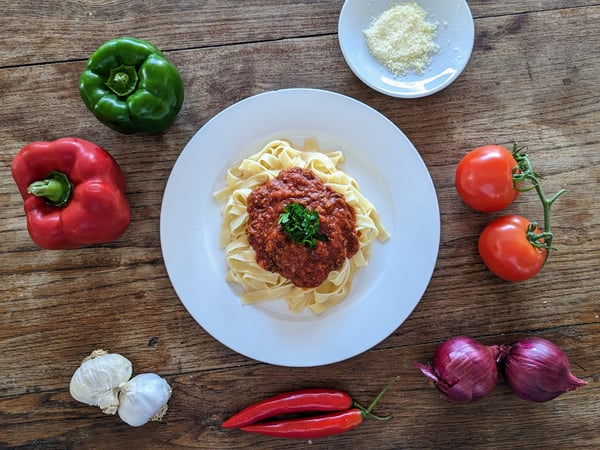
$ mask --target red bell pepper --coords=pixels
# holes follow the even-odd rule
[[[42,248],[51,249],[68,249],[114,241],[124,233],[130,222],[130,207],[125,195],[126,181],[125,176],[115,160],[108,152],[95,144],[85,140],[76,138],[62,138],[51,142],[33,142],[21,149],[12,161],[12,175],[23,198],[28,230],[32,240]]]

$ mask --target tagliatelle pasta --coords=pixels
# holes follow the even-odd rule
[[[350,292],[353,276],[359,268],[367,265],[370,254],[370,244],[376,239],[383,242],[390,237],[380,221],[374,205],[362,195],[357,182],[338,167],[345,159],[340,150],[327,153],[321,152],[314,139],[306,139],[303,149],[294,149],[288,141],[276,140],[269,143],[259,152],[241,161],[239,165],[229,169],[226,175],[226,186],[213,194],[216,200],[225,203],[222,213],[222,224],[220,232],[220,246],[224,248],[228,270],[225,280],[240,284],[243,290],[241,297],[243,303],[250,304],[278,299],[285,299],[290,310],[298,314],[308,307],[316,314],[320,314],[345,299]],[[297,167],[310,170],[327,186],[343,195],[347,203],[354,208],[356,215],[356,226],[359,242],[359,250],[352,258],[346,259],[340,269],[332,271],[324,282],[315,288],[299,288],[289,280],[276,273],[265,270],[258,265],[255,252],[249,243],[246,228],[248,219],[247,198],[253,188],[274,179],[282,170]]]

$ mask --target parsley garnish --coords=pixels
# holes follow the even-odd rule
[[[283,211],[279,217],[278,222],[282,227],[285,233],[296,243],[302,244],[312,249],[316,246],[317,240],[322,241],[328,240],[327,236],[323,235],[319,233],[320,223],[319,213],[316,211],[311,211],[298,203],[290,203],[285,206]]]

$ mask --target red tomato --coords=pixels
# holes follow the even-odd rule
[[[474,149],[465,155],[459,163],[456,170],[455,183],[458,194],[469,207],[482,212],[496,212],[508,207],[517,197],[519,193],[514,185],[512,175],[517,163],[511,151],[500,145],[486,145]]]
[[[527,237],[528,228],[531,222],[527,219],[518,215],[505,215],[494,220],[485,227],[479,238],[478,246],[479,254],[488,268],[499,277],[508,281],[521,281],[529,279],[536,275],[541,269],[546,258],[547,249],[534,247]],[[539,233],[539,229],[535,228],[535,233]]]

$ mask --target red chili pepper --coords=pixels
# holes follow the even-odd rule
[[[328,389],[304,389],[302,390],[292,391],[280,394],[257,403],[244,409],[228,419],[222,425],[223,428],[236,428],[245,426],[276,415],[310,411],[340,411],[349,409],[352,405],[352,398],[346,393],[338,390]]]
[[[231,422],[236,423],[235,416],[241,416],[236,419],[238,423],[254,419],[255,422],[239,427],[243,431],[262,434],[268,436],[287,438],[309,439],[322,437],[345,432],[353,429],[360,425],[365,417],[371,416],[379,420],[389,420],[391,416],[381,417],[374,414],[372,410],[394,381],[385,387],[377,396],[367,409],[351,400],[352,408],[324,414],[305,417],[257,422],[258,420],[269,417],[273,417],[281,413],[284,408],[274,409],[265,408],[273,398],[258,403],[244,410],[231,418]],[[310,412],[316,410],[301,403],[293,403],[294,407],[293,412]],[[289,398],[291,393],[281,394],[285,398]],[[244,411],[254,411],[254,414],[249,413],[243,416]],[[345,402],[350,398],[346,393]]]
[[[352,408],[352,409],[304,418],[291,419],[247,425],[240,428],[242,431],[257,433],[273,437],[304,439],[312,439],[342,433],[353,429],[362,423],[363,419],[366,415],[366,412],[358,408]]]
[[[93,143],[78,138],[63,138],[50,142],[34,142],[26,146],[14,157],[11,168],[13,177],[23,198],[29,234],[35,243],[46,249],[66,249],[113,241],[123,234],[130,222],[130,208],[125,195],[126,179],[117,163],[109,153]]]

